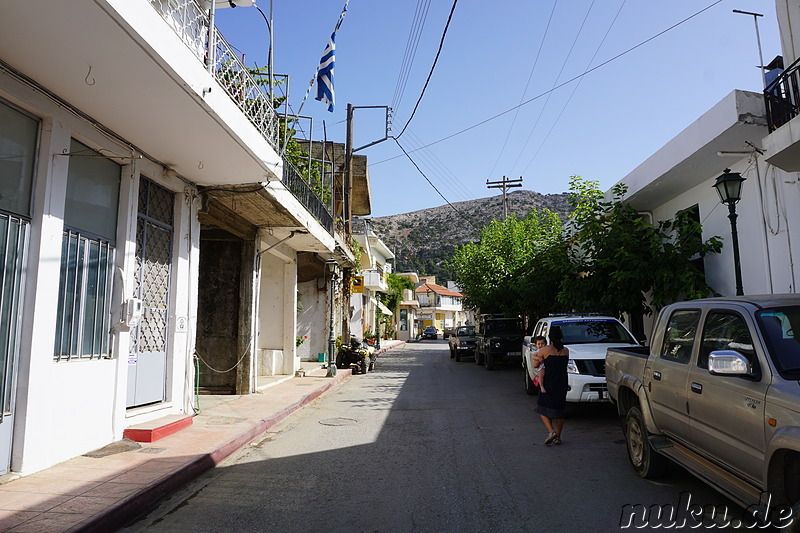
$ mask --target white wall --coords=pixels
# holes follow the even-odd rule
[[[256,345],[258,362],[257,375],[293,374],[299,367],[295,354],[297,310],[296,302],[297,278],[296,252],[284,245],[279,245],[261,255],[259,283],[258,330]],[[266,249],[268,244],[261,248]]]
[[[329,304],[327,292],[328,284],[318,285],[316,280],[298,284],[298,291],[304,308],[298,312],[297,329],[297,336],[307,335],[308,339],[303,344],[297,348],[297,356],[302,360],[312,359],[316,361],[320,352],[326,353],[328,341],[327,333],[328,329]],[[322,291],[317,287],[322,286]]]
[[[112,139],[37,91],[9,77],[0,78],[0,97],[38,116],[42,125],[34,185],[30,242],[17,376],[11,467],[16,472],[31,473],[120,439],[125,427],[164,415],[184,412],[191,407],[191,365],[187,365],[194,345],[195,298],[197,274],[196,262],[198,239],[196,208],[190,187],[188,200],[184,195],[185,182],[163,178],[163,166],[143,158],[131,157],[132,148]],[[118,323],[123,299],[131,295],[133,284],[133,257],[136,245],[137,193],[140,172],[177,194],[170,303],[170,324],[175,327],[177,315],[183,318],[184,332],[170,332],[167,366],[167,401],[144,409],[126,410],[127,356],[130,339],[127,328],[114,327],[110,343],[113,358],[101,360],[78,360],[57,362],[53,360],[60,274],[63,219],[69,156],[53,155],[68,152],[73,137],[96,149],[123,156],[117,162],[122,165],[115,258],[117,269],[113,278],[112,324]]]

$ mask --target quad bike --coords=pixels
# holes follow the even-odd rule
[[[374,370],[376,357],[374,354],[375,348],[352,336],[351,337],[350,343],[342,345],[338,351],[336,357],[336,366],[341,369],[353,367],[353,374],[361,373],[365,374],[370,370]]]

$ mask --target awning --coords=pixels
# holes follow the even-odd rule
[[[385,315],[392,315],[393,313],[383,304],[379,301],[377,301],[377,307],[380,312]]]

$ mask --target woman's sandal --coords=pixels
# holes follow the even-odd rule
[[[562,444],[560,437],[556,436],[554,440],[553,439],[552,444],[558,445]]]
[[[546,445],[550,445],[554,443],[558,438],[558,436],[555,432],[551,432],[548,436],[544,443]]]

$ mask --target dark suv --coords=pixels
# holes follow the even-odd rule
[[[480,323],[477,338],[477,347],[475,355],[476,364],[485,364],[487,370],[493,370],[498,363],[513,362],[520,363],[522,356],[522,344],[525,333],[523,327],[522,320],[518,318],[487,317]]]
[[[434,326],[427,326],[424,330],[422,336],[423,339],[432,339],[436,340],[438,337],[438,331],[436,327]]]

